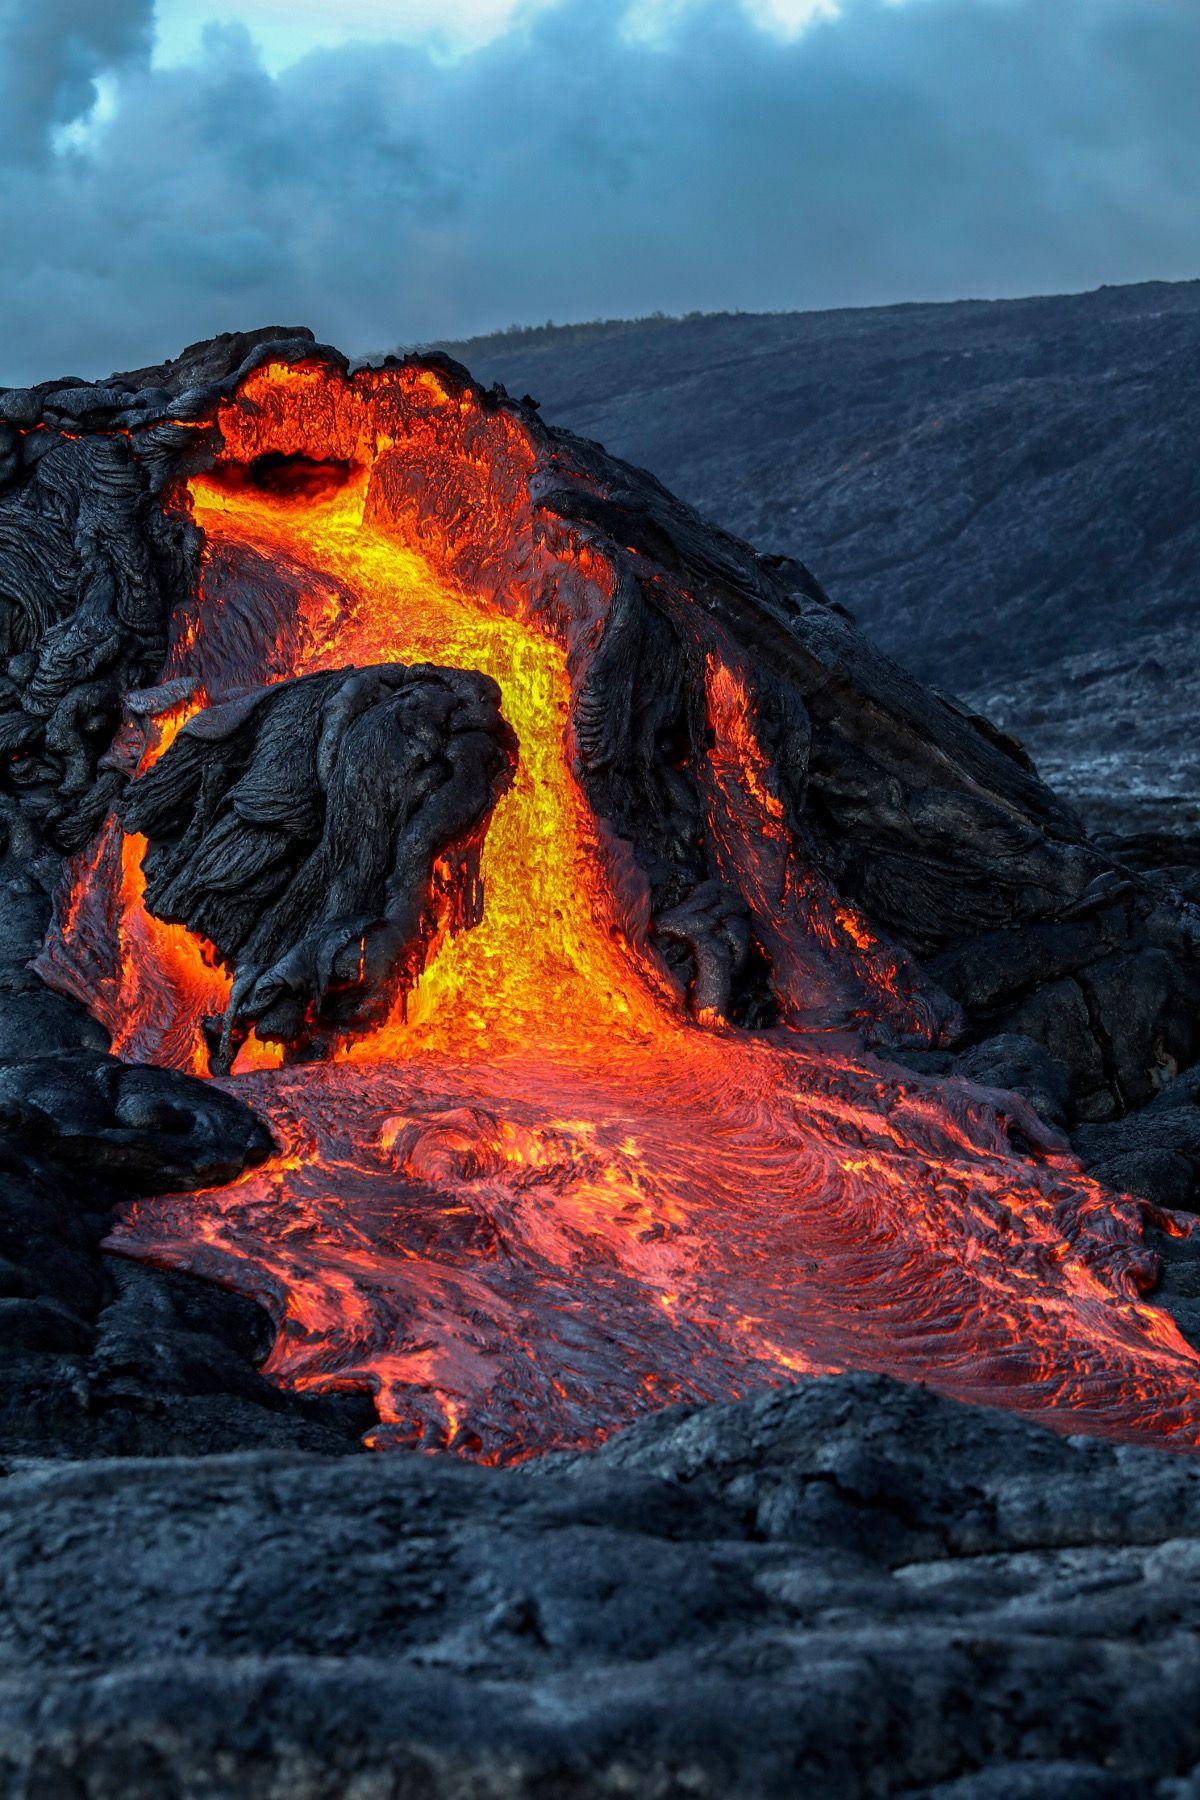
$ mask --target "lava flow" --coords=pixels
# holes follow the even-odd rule
[[[441,1447],[499,1462],[594,1440],[640,1413],[675,1401],[723,1399],[815,1372],[851,1367],[885,1371],[1075,1428],[1194,1446],[1200,1441],[1199,1361],[1166,1315],[1146,1302],[1139,1206],[1097,1187],[1016,1102],[911,1075],[863,1051],[849,1032],[745,1031],[711,1018],[693,1019],[630,925],[612,874],[617,861],[571,769],[570,639],[527,603],[516,575],[543,555],[518,518],[523,452],[512,425],[422,371],[347,378],[277,366],[260,372],[219,418],[227,463],[189,486],[208,556],[194,613],[177,621],[167,678],[189,678],[193,708],[246,685],[355,664],[427,661],[493,675],[521,749],[516,782],[496,807],[484,842],[482,922],[437,946],[421,980],[383,1026],[323,1063],[277,1067],[278,1052],[250,1042],[228,1084],[271,1121],[281,1153],[230,1187],[138,1203],[117,1227],[113,1248],[215,1277],[264,1301],[280,1328],[266,1372],[294,1389],[370,1388],[380,1416],[374,1443]],[[185,930],[150,919],[141,903],[140,847],[113,828],[81,864],[52,960],[114,1030],[123,1054],[193,1069],[203,1067],[200,1021],[228,995],[228,977]],[[861,964],[863,992],[882,1006],[893,985],[872,933],[798,867],[737,670],[708,653],[713,805],[758,830],[752,879],[779,896],[770,949],[778,970],[804,932],[848,942]],[[604,559],[579,542],[569,546],[573,587],[559,600],[584,638],[612,594]],[[267,455],[312,457],[312,479],[250,480],[243,472]],[[478,547],[504,533],[517,547],[507,561]],[[387,404],[410,409],[389,436]]]

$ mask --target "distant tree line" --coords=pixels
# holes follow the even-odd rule
[[[436,350],[459,355],[480,344],[503,344],[505,348],[527,349],[549,344],[581,344],[650,327],[665,326],[707,318],[729,318],[742,316],[742,309],[713,313],[697,309],[681,314],[670,314],[660,310],[633,319],[611,318],[559,324],[550,319],[539,325],[510,324],[493,332],[477,334],[470,338],[437,340],[412,347],[422,351]]]

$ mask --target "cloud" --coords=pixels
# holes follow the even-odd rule
[[[156,0],[157,56],[166,65],[194,60],[207,24],[237,23],[245,26],[268,66],[278,72],[315,48],[339,45],[351,40],[430,42],[443,51],[462,51],[489,42],[523,16],[555,0],[402,0],[304,0]]]
[[[100,94],[99,84],[105,74],[150,54],[154,22],[154,0],[4,0],[0,0],[0,156],[4,161],[37,159],[50,151],[54,129],[68,126],[91,112]]]
[[[150,66],[142,52],[144,8],[105,3],[105,29],[27,38],[22,55],[43,74],[0,182],[0,294],[7,326],[2,380],[133,365],[215,329],[299,318],[352,352],[465,333],[515,321],[732,307],[769,309],[1059,289],[1200,272],[1200,126],[1189,90],[1200,56],[1200,6],[1157,0],[844,0],[836,18],[816,7],[807,29],[762,29],[749,12],[710,0],[670,0],[651,32],[631,31],[621,9],[571,0],[528,14],[519,28],[453,60],[401,43],[328,47],[270,74],[244,28],[211,29],[190,67]],[[47,157],[48,131],[88,105],[87,85],[103,70],[119,82],[110,117],[79,143]],[[54,2],[61,21],[93,9]]]

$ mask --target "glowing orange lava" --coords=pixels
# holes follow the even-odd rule
[[[365,474],[327,498],[289,505],[200,481],[191,485],[195,516],[212,542],[231,538],[271,559],[279,554],[334,579],[350,600],[347,610],[331,609],[327,587],[312,599],[304,649],[291,673],[389,661],[436,662],[490,674],[501,685],[503,712],[520,739],[519,774],[490,822],[483,853],[484,916],[477,928],[445,942],[405,1007],[386,1028],[344,1052],[349,1059],[375,1062],[430,1053],[468,1060],[550,1037],[578,1047],[626,1037],[645,1045],[665,1028],[664,1013],[635,971],[597,872],[595,837],[585,803],[563,757],[570,688],[562,649],[530,626],[501,615],[437,580],[424,560],[363,519],[367,490]]]
[[[219,419],[230,463],[300,451],[338,470],[293,491],[266,490],[218,471],[189,489],[209,555],[195,616],[178,621],[168,675],[196,675],[214,700],[236,685],[358,663],[434,661],[494,676],[521,746],[518,780],[497,806],[483,849],[483,922],[440,945],[403,1012],[326,1064],[237,1072],[229,1084],[272,1121],[282,1153],[231,1187],[137,1204],[112,1237],[118,1249],[213,1275],[263,1298],[281,1328],[267,1370],[296,1388],[370,1386],[381,1418],[375,1442],[445,1447],[496,1461],[594,1439],[642,1411],[681,1399],[729,1398],[763,1384],[844,1366],[881,1369],[1078,1428],[1194,1446],[1200,1439],[1200,1366],[1169,1318],[1145,1302],[1139,1207],[1092,1184],[1017,1103],[909,1075],[865,1053],[849,1034],[758,1033],[691,1020],[618,891],[619,848],[606,841],[572,772],[569,667],[612,599],[611,567],[596,546],[535,529],[527,493],[532,457],[512,419],[421,369],[336,379],[323,369],[273,367],[257,374]],[[896,968],[867,925],[799,863],[758,737],[748,680],[712,642],[704,654],[712,746],[709,807],[718,855],[738,865],[772,919],[771,962],[800,1016],[817,979],[806,943],[855,957],[863,1009],[901,1006]],[[137,845],[108,846],[80,867],[59,961],[98,917],[118,920],[117,987],[91,1002],[119,1026],[123,1052],[196,1067],[199,1017],[221,1005],[226,981],[186,932],[148,920],[140,904]],[[1038,1148],[1018,1155],[1005,1133],[1009,1113]]]

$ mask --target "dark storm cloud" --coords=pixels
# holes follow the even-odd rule
[[[86,141],[41,164],[7,155],[0,204],[6,379],[138,362],[208,331],[270,320],[305,321],[355,351],[524,320],[726,307],[771,308],[1053,289],[1200,272],[1200,119],[1192,91],[1200,56],[1200,5],[1180,0],[847,0],[841,19],[780,44],[727,3],[693,6],[664,37],[637,42],[598,0],[566,0],[531,28],[448,65],[398,45],[319,52],[272,80],[239,30],[210,34],[203,63],[187,70],[152,70],[139,58],[144,8],[104,4],[105,29],[86,30],[91,8],[55,6],[74,34],[32,29],[16,44],[30,82],[20,142],[42,144],[101,70],[121,70],[116,117]]]
[[[91,110],[97,98],[96,78],[137,58],[149,56],[153,32],[153,0],[0,0],[0,154],[6,159],[38,158],[49,151],[52,128],[68,125]]]

